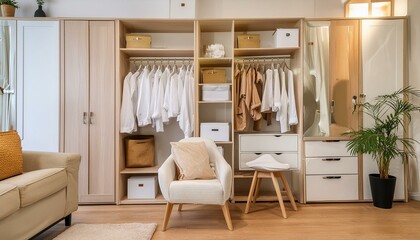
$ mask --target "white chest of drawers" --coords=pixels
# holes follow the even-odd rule
[[[358,158],[348,153],[346,147],[347,141],[332,142],[314,141],[305,141],[305,152],[306,172],[305,176],[306,184],[306,201],[310,202],[325,201],[354,201],[359,199],[358,186]]]

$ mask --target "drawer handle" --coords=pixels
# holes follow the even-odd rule
[[[263,153],[253,153],[256,155],[261,155]]]
[[[324,158],[326,159],[322,159],[322,161],[339,161],[342,159],[340,158]]]
[[[144,184],[138,184],[138,187],[144,187]]]
[[[341,179],[341,176],[325,176],[327,177],[323,177],[323,179]]]
[[[282,136],[283,135],[274,135],[274,137],[278,138]]]
[[[275,153],[275,155],[282,155],[284,153]]]
[[[340,140],[322,140],[322,142],[340,142]]]
[[[219,131],[219,129],[211,129],[211,131]]]

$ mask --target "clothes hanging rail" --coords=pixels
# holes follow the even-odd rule
[[[132,57],[128,60],[131,62],[163,62],[163,61],[167,62],[171,62],[176,61],[174,62],[185,61],[194,61],[194,58],[192,57]]]
[[[246,62],[262,62],[260,61],[269,62],[274,62],[283,61],[287,59],[292,59],[292,56],[290,55],[270,55],[266,56],[253,56],[239,57],[235,59],[235,62],[239,63]]]

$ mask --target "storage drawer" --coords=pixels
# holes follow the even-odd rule
[[[202,100],[205,101],[228,101],[231,99],[230,94],[230,86],[222,84],[213,84],[215,85],[203,86],[202,87]]]
[[[290,168],[297,168],[298,166],[298,160],[297,153],[240,153],[239,160],[239,170],[253,170],[247,166],[246,163],[250,161],[254,160],[263,154],[269,154],[275,158],[278,162],[289,164]]]
[[[157,192],[157,177],[155,176],[133,176],[128,179],[128,183],[127,198],[130,199],[152,199],[156,198]]]
[[[349,141],[328,142],[318,141],[306,141],[305,144],[305,156],[308,157],[323,157],[334,156],[332,157],[339,156],[351,156],[351,155],[347,150],[346,145]]]
[[[258,134],[250,134],[246,135],[240,135],[240,152],[277,152],[294,151],[298,151],[298,140],[296,135],[290,135]]]
[[[307,201],[349,201],[358,200],[358,175],[311,175],[306,177],[306,193]]]
[[[358,157],[327,157],[325,158],[306,158],[306,174],[358,174]]]
[[[206,138],[210,139],[214,141],[229,141],[229,131],[230,133],[229,123],[201,123],[200,126],[200,137]]]
[[[207,70],[203,70],[202,77],[202,83],[208,84],[209,83],[226,83],[226,71],[223,69],[209,69]]]
[[[239,34],[237,38],[238,44],[238,48],[259,48],[260,46],[260,35],[258,34]]]

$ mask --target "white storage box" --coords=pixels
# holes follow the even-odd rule
[[[229,85],[221,84],[216,84],[212,85],[206,85],[202,86],[202,100],[205,101],[229,101],[230,99],[230,89],[229,91],[230,86]]]
[[[229,123],[201,123],[200,126],[200,136],[206,138],[210,139],[214,141],[229,141]]]
[[[155,176],[133,176],[128,179],[128,191],[127,198],[130,199],[155,199],[157,195],[158,190],[157,187],[157,177]]]
[[[275,46],[278,48],[297,47],[299,47],[299,29],[286,29],[281,28],[277,29],[274,35],[275,42]]]

